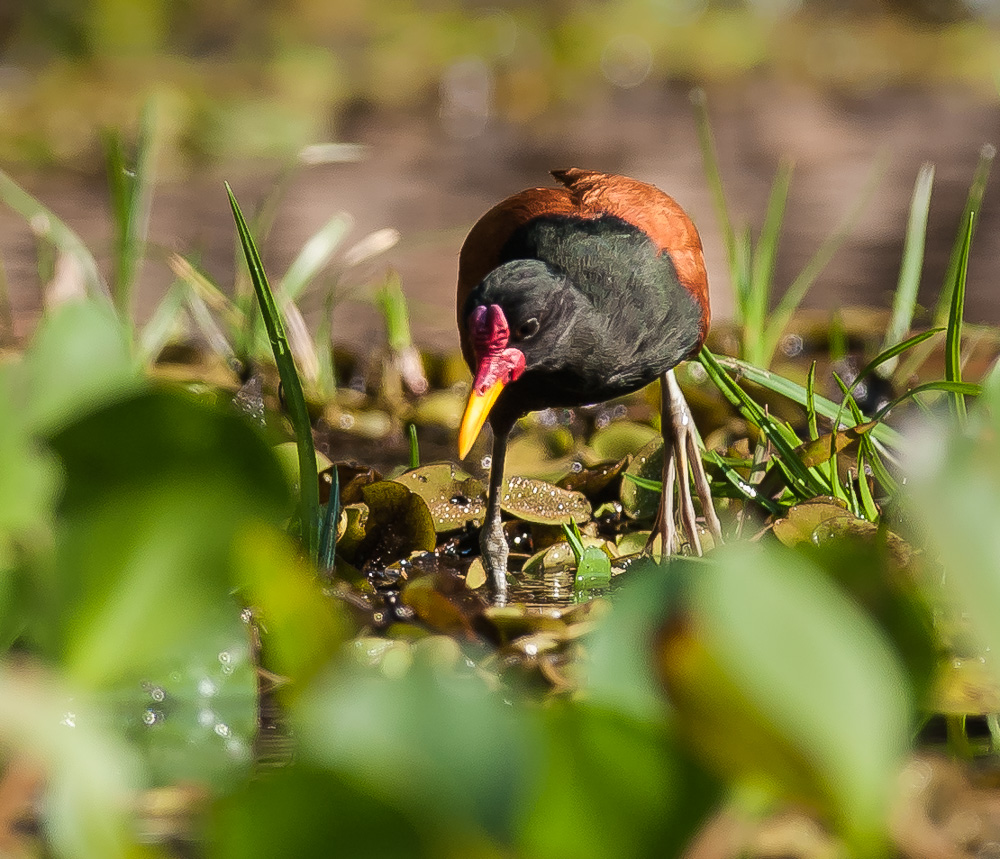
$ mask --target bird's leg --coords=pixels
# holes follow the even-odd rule
[[[509,551],[501,522],[501,496],[503,487],[504,465],[508,437],[511,427],[493,425],[493,445],[491,461],[487,504],[484,521],[480,534],[480,544],[483,564],[493,588],[494,604],[498,606],[507,605],[507,580],[506,576]]]
[[[668,553],[672,550],[675,531],[673,520],[673,481],[677,479],[681,524],[692,548],[698,555],[702,554],[688,472],[689,463],[708,528],[718,543],[722,541],[721,528],[711,497],[710,488],[697,445],[692,415],[675,376],[671,369],[661,377],[661,425],[664,442],[663,486],[660,507],[655,528],[650,538],[651,543],[659,533],[663,538],[663,552]]]
[[[673,489],[676,472],[673,438],[668,439],[668,434],[672,435],[671,425],[667,417],[665,407],[661,407],[661,425],[664,439],[661,478],[661,495],[655,520],[646,548],[651,551],[657,536],[661,536],[661,555],[671,554],[674,550],[676,538],[676,526],[674,514],[674,500]]]

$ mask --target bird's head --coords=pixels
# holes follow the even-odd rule
[[[539,260],[518,260],[508,262],[494,269],[470,295],[465,308],[465,336],[473,358],[474,382],[459,431],[459,450],[461,459],[467,455],[501,392],[527,371],[551,365],[560,352],[560,344],[568,327],[576,297],[565,276]]]

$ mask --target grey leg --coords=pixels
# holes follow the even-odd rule
[[[657,521],[650,542],[658,533],[664,536],[664,553],[673,551],[676,531],[673,521],[673,483],[676,478],[682,528],[696,554],[702,554],[688,472],[689,464],[697,494],[701,502],[707,526],[717,542],[722,543],[721,527],[712,502],[709,483],[698,448],[692,415],[676,379],[674,371],[670,370],[661,377],[661,424],[664,441],[663,494]]]
[[[507,601],[507,563],[509,551],[502,528],[500,503],[503,486],[504,466],[509,428],[494,428],[494,433],[486,513],[480,536],[482,559],[488,578],[492,583],[495,606],[505,606]]]

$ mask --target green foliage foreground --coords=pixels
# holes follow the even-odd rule
[[[26,215],[45,215],[49,241],[79,263],[82,294],[46,312],[26,350],[0,365],[0,731],[5,779],[18,770],[38,771],[42,801],[37,811],[46,850],[59,857],[208,856],[630,857],[679,855],[721,806],[754,817],[791,804],[818,818],[850,855],[885,856],[900,835],[890,826],[901,770],[919,747],[919,727],[944,715],[954,755],[995,754],[1000,737],[977,749],[964,730],[966,717],[979,716],[997,733],[1000,674],[990,655],[1000,648],[1000,373],[973,384],[964,375],[962,300],[976,205],[975,182],[943,293],[944,378],[914,386],[869,416],[854,397],[860,383],[885,368],[911,381],[899,367],[943,330],[910,335],[916,290],[904,287],[881,351],[842,387],[839,402],[817,394],[815,364],[804,386],[743,360],[701,354],[707,384],[740,427],[728,449],[706,451],[729,542],[699,560],[682,556],[663,563],[629,554],[653,513],[661,455],[648,427],[629,426],[587,442],[605,455],[558,486],[512,474],[504,511],[533,534],[538,552],[522,564],[522,580],[568,562],[575,606],[539,611],[489,608],[474,588],[471,559],[456,548],[482,518],[482,486],[449,463],[422,466],[414,433],[409,470],[388,481],[358,469],[332,473],[325,503],[318,492],[308,399],[323,386],[302,387],[280,315],[296,313],[287,281],[276,302],[235,198],[231,200],[293,426],[237,408],[232,393],[207,385],[154,382],[148,371],[167,335],[137,331],[128,316],[136,261],[145,242],[143,174],[120,188],[117,288],[106,291],[79,240],[0,175],[0,197]],[[777,207],[755,249],[759,266],[733,254],[734,283],[743,283],[742,354],[768,358],[777,336],[763,324],[781,218]],[[258,337],[248,319],[220,300],[227,338],[243,360],[259,359]],[[926,413],[906,428],[885,423],[919,398]],[[930,186],[915,195],[910,234],[920,234]],[[296,436],[294,468],[283,454]]]
[[[55,853],[65,857],[168,855],[136,808],[150,788],[196,784],[201,801],[186,834],[212,856],[640,856],[678,854],[728,789],[754,803],[792,800],[813,809],[860,855],[878,855],[888,847],[888,807],[916,725],[931,710],[940,654],[995,644],[1000,601],[996,520],[1000,513],[1000,386],[990,384],[964,424],[944,418],[910,441],[909,490],[899,500],[925,527],[930,551],[916,554],[886,528],[856,517],[832,500],[793,505],[768,540],[726,546],[703,561],[637,562],[620,577],[610,613],[590,612],[575,626],[584,656],[571,664],[573,694],[540,694],[498,671],[494,649],[505,615],[480,609],[484,635],[372,637],[336,590],[324,589],[300,547],[284,532],[296,503],[271,439],[223,394],[152,383],[138,371],[125,328],[107,305],[81,299],[46,315],[24,356],[2,367],[0,441],[0,635],[7,652],[0,670],[0,736],[9,762],[26,758],[45,770],[44,832]],[[278,691],[296,751],[278,768],[264,766],[256,749],[262,678],[281,679]]]

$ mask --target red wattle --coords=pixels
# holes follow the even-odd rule
[[[478,367],[474,387],[476,393],[481,394],[497,382],[510,383],[519,377],[525,369],[525,356],[519,349],[507,346],[509,339],[509,327],[500,305],[477,306],[470,317],[469,325],[472,344]]]

